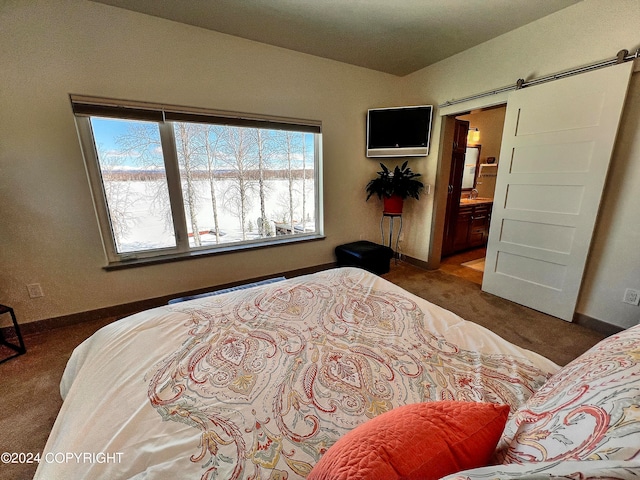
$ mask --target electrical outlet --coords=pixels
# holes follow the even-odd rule
[[[27,288],[30,298],[36,298],[43,297],[44,293],[40,284],[39,283],[35,283],[33,284],[29,284],[28,283]]]
[[[624,294],[623,301],[625,303],[633,305],[638,306],[640,305],[640,290],[631,289],[627,288],[629,289],[626,289]]]

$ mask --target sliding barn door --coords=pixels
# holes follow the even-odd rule
[[[623,106],[633,62],[622,64],[515,91],[509,95],[498,172],[482,290],[568,321],[572,320]]]

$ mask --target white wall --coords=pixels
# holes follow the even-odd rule
[[[480,139],[478,143],[481,146],[479,163],[487,163],[487,157],[494,157],[498,164],[504,123],[506,111],[506,105],[494,108],[488,109],[461,116],[455,118],[462,120],[466,120],[470,122],[470,128],[479,128]],[[479,197],[486,197],[493,198],[495,190],[495,177],[478,178],[477,188]],[[468,194],[466,191],[463,196]]]
[[[513,84],[520,78],[529,79],[614,57],[621,48],[633,51],[640,46],[637,20],[640,16],[640,2],[636,0],[617,0],[610,2],[599,0],[586,0],[403,78],[404,103],[440,103]],[[633,76],[608,183],[577,309],[581,314],[622,327],[634,326],[640,319],[640,308],[621,303],[625,287],[640,289],[640,216],[637,209],[638,199],[637,187],[640,183],[640,140],[638,120],[640,116],[640,73]],[[430,196],[429,201],[416,204],[407,223],[411,229],[411,241],[405,248],[408,255],[427,262],[429,255],[433,202]],[[420,164],[428,182],[435,183],[441,123],[437,117],[433,132],[434,143],[431,154]]]
[[[480,139],[477,143],[481,146],[480,163],[486,163],[487,157],[494,157],[498,163],[502,136],[502,132],[506,111],[506,106],[499,107],[480,111],[469,114],[455,117],[462,120],[466,120],[470,122],[470,128],[475,127],[479,129]]]
[[[581,313],[622,327],[629,327],[640,323],[640,307],[621,303],[625,288],[640,289],[640,212],[637,208],[640,204],[639,192],[640,182],[640,73],[636,72],[632,77],[615,151],[604,196],[586,273],[581,291],[577,310]]]
[[[519,78],[535,77],[612,57],[622,48],[633,49],[639,46],[637,23],[640,13],[639,0],[587,0],[408,76],[400,78],[82,0],[4,0],[0,6],[0,254],[0,302],[14,306],[22,323],[332,262],[334,246],[361,238],[379,241],[379,204],[373,199],[365,203],[364,187],[377,168],[377,162],[364,158],[365,109],[400,104],[434,104],[514,83]],[[105,260],[67,94],[71,93],[315,119],[324,122],[325,241],[321,241],[111,272],[102,270]],[[640,308],[620,303],[625,286],[640,289],[640,218],[636,207],[640,182],[639,75],[634,75],[623,123],[577,312],[620,326],[637,324]],[[431,195],[407,202],[402,251],[419,260],[428,260],[433,203]],[[431,155],[411,161],[412,170],[424,173],[426,183],[434,183],[439,149],[440,123],[436,112]],[[46,297],[29,300],[26,284],[40,282]]]
[[[332,262],[334,246],[360,238],[378,239],[376,204],[365,202],[364,187],[377,165],[364,157],[365,111],[375,105],[399,103],[396,77],[83,0],[8,0],[0,6],[0,204],[0,303],[12,304],[21,323],[60,316]],[[323,124],[325,240],[117,271],[104,271],[105,259],[68,97],[70,93],[321,120]],[[46,297],[29,299],[26,284],[40,283]]]

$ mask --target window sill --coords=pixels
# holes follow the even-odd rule
[[[159,264],[175,262],[238,252],[261,249],[312,241],[324,240],[326,236],[319,234],[300,237],[290,237],[257,243],[225,246],[208,249],[196,250],[184,253],[170,254],[112,262],[102,268],[109,271]]]

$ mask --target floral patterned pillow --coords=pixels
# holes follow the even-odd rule
[[[505,464],[536,462],[553,462],[559,460],[627,460],[640,458],[640,324],[604,340],[552,376],[547,383],[526,402],[509,421],[498,449],[498,460]]]
[[[440,480],[506,480],[510,479],[525,480],[573,480],[632,479],[640,478],[640,461],[592,461],[588,462],[578,461],[557,461],[555,462],[548,462],[532,463],[524,465],[502,465],[468,470],[447,476]]]

